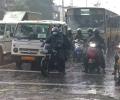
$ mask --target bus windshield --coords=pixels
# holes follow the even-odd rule
[[[4,35],[5,28],[5,24],[0,24],[0,35]]]
[[[94,9],[94,10],[87,9],[83,9],[83,12],[82,9],[74,9],[71,14],[70,10],[68,13],[67,20],[68,25],[73,29],[77,29],[78,27],[83,29],[90,28],[98,28],[102,30],[104,29],[104,12],[102,10],[98,10],[98,11]]]
[[[92,28],[97,27],[101,27],[102,26],[104,21],[103,20],[103,16],[99,15],[88,15],[90,16],[84,15],[80,15],[82,16],[74,16],[76,20],[75,20],[78,24],[79,22],[79,27],[94,27]]]
[[[15,34],[15,37],[21,39],[34,39],[32,40],[37,39],[42,39],[46,38],[48,32],[49,26],[50,25],[40,24],[18,24]]]
[[[5,28],[5,32],[9,32],[8,31],[13,34],[16,28],[16,24],[12,24],[8,23],[10,24],[6,24]]]

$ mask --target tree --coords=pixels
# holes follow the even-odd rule
[[[54,5],[52,0],[17,0],[16,3],[16,5],[14,9],[17,10],[15,9],[19,10],[23,10],[28,11],[37,12],[41,13],[42,19],[53,19],[53,10],[54,12],[53,8],[53,4]]]
[[[14,10],[17,11],[28,11],[29,9],[30,8],[26,5],[25,4],[26,0],[22,0],[22,3],[21,0],[16,0],[14,7],[10,8],[13,12]]]

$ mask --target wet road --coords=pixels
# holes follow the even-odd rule
[[[0,69],[0,100],[120,100],[120,88],[119,86],[115,86],[114,76],[112,74],[113,69],[112,60],[111,60],[106,69],[106,74],[86,74],[81,71],[82,67],[82,66],[79,62],[78,64],[74,63],[71,63],[67,64],[66,70],[66,74],[64,75],[61,74],[56,72],[52,73],[50,73],[49,77],[43,77],[39,71],[29,71],[29,65],[25,64],[24,67],[28,67],[23,71],[21,71],[15,70],[15,64],[13,63],[1,66]]]

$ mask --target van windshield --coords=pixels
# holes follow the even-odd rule
[[[49,26],[50,25],[42,24],[18,24],[18,26],[15,33],[15,37],[19,39],[45,39],[49,31],[48,32]]]

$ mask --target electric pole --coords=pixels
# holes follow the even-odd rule
[[[86,8],[87,6],[87,2],[89,1],[86,0]]]
[[[64,21],[64,0],[62,0],[62,12],[61,21]]]

